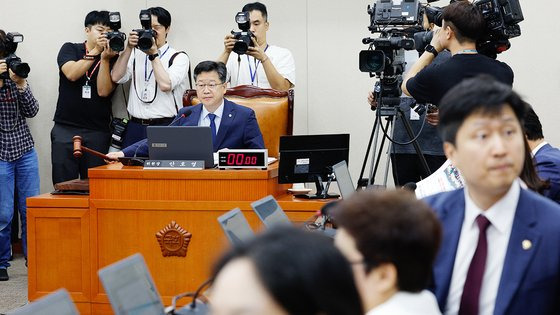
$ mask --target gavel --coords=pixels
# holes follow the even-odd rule
[[[76,158],[80,158],[83,154],[82,150],[83,151],[85,151],[96,156],[101,158],[105,160],[111,160],[115,161],[116,159],[108,157],[108,156],[95,150],[88,148],[87,147],[82,145],[82,137],[77,135],[73,137],[73,156]]]

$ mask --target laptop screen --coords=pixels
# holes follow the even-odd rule
[[[285,213],[280,207],[276,200],[272,196],[268,196],[263,198],[252,203],[251,206],[265,226],[269,227],[281,224],[287,225],[291,225],[291,222]]]
[[[342,161],[332,166],[335,174],[337,183],[339,188],[339,190],[343,199],[349,198],[356,191],[350,175],[349,170],[347,166],[346,161]]]
[[[205,168],[210,168],[214,167],[213,151],[212,136],[210,127],[204,126],[147,126],[147,135],[149,158],[153,160],[203,160],[205,163]]]
[[[52,293],[18,309],[12,312],[7,313],[11,315],[31,315],[35,314],[50,315],[77,315],[79,314],[66,289],[60,289]]]
[[[113,310],[117,315],[134,314],[164,314],[164,308],[161,299],[141,254],[135,254],[99,270],[98,274],[111,303]]]
[[[240,245],[242,244],[254,236],[254,234],[245,217],[239,208],[235,208],[222,215],[217,219],[232,245]]]

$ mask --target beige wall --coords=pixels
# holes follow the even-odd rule
[[[349,132],[351,136],[350,166],[353,179],[357,179],[374,118],[365,101],[366,92],[372,88],[374,81],[358,70],[358,52],[365,48],[360,39],[370,35],[367,29],[369,18],[366,12],[368,1],[299,0],[265,1],[269,10],[270,30],[268,34],[269,43],[289,48],[295,56],[297,72],[295,120],[296,134],[333,133]],[[49,1],[3,1],[0,13],[0,28],[9,31],[19,31],[25,35],[25,42],[18,48],[18,55],[32,66],[29,82],[40,105],[40,111],[37,117],[29,121],[39,154],[41,175],[41,192],[52,190],[50,174],[50,131],[57,99],[58,79],[56,57],[59,49],[65,41],[79,42],[84,40],[83,20],[87,12],[96,9],[120,11],[123,19],[123,32],[139,26],[138,13],[141,8],[158,5],[165,7],[171,12],[173,19],[169,40],[173,47],[189,52],[193,66],[201,60],[216,59],[222,48],[222,40],[225,34],[236,27],[233,17],[246,1],[170,1],[133,0],[123,1],[92,0],[70,1],[55,0]],[[557,39],[560,28],[555,20],[554,12],[560,11],[560,4],[556,1],[541,2],[537,1],[521,1],[526,21],[521,23],[522,37],[512,40],[512,48],[498,58],[510,64],[515,73],[515,87],[536,109],[541,118],[548,141],[560,146],[560,135],[555,127],[560,119],[557,101],[560,97],[560,79],[555,75],[560,72],[555,54],[560,46]],[[124,106],[120,88],[114,99],[114,112],[123,114]],[[445,5],[443,0],[436,4]]]

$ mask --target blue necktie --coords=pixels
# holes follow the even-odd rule
[[[217,135],[215,121],[216,115],[212,113],[209,113],[208,116],[210,120],[210,126],[212,133],[212,138],[213,146],[217,145],[216,144],[216,133]]]

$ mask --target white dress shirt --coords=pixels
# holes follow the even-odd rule
[[[437,301],[432,292],[425,290],[419,293],[413,293],[400,291],[393,295],[390,299],[367,312],[366,315],[416,315],[420,314],[425,315],[440,315],[441,313],[438,307]]]
[[[448,297],[444,314],[457,314],[459,310],[463,289],[469,267],[478,243],[479,230],[475,220],[478,215],[482,214],[489,220],[491,224],[486,231],[488,247],[486,264],[479,299],[479,315],[489,315],[493,314],[498,289],[510,236],[521,189],[518,180],[515,180],[506,195],[485,211],[481,210],[470,197],[467,189],[465,186],[465,215],[461,230]]]
[[[169,60],[177,51],[166,43],[158,51],[160,60],[170,79],[172,91],[164,92],[156,85],[155,73],[153,73],[152,64],[147,55],[138,49],[133,49],[127,65],[127,70],[124,76],[115,83],[122,84],[132,79],[134,80],[130,85],[129,96],[127,110],[131,116],[142,119],[146,119],[172,117],[176,116],[178,109],[182,108],[182,97],[188,85],[188,75],[189,59],[187,55],[183,53],[178,54],[174,59],[171,67],[169,67]]]
[[[228,77],[227,81],[229,82],[231,87],[242,85],[254,85],[263,88],[271,88],[262,64],[253,57],[246,55],[242,55],[232,52],[229,57],[226,64],[227,68]],[[295,84],[295,62],[292,54],[288,49],[276,46],[269,45],[265,52],[269,59],[276,69],[278,73],[291,82],[293,87]]]
[[[216,135],[218,133],[222,118],[224,109],[224,102],[222,99],[222,102],[220,106],[212,113],[216,115],[214,121],[216,128]],[[202,109],[198,124],[198,126],[210,126],[211,121],[207,114],[211,113],[202,105]]]

